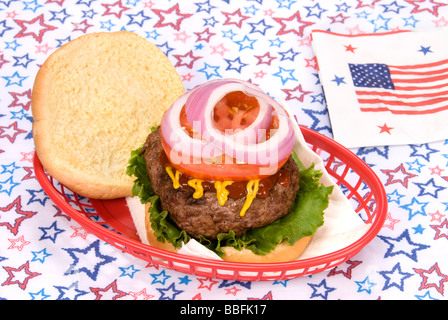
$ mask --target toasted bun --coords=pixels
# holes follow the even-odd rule
[[[35,79],[31,101],[33,121],[33,133],[37,155],[48,173],[61,183],[80,195],[93,198],[109,199],[127,196],[131,194],[133,179],[125,173],[131,150],[142,145],[152,125],[159,125],[164,112],[184,91],[180,77],[173,66],[162,51],[145,39],[131,32],[121,32],[87,34],[67,43],[50,55],[40,69]]]
[[[232,247],[221,247],[224,253],[223,260],[235,262],[258,263],[271,263],[293,261],[299,257],[308,245],[311,240],[312,236],[308,236],[299,240],[292,246],[284,242],[278,244],[276,248],[265,256],[257,255],[248,249],[244,248],[240,251]],[[148,211],[150,204],[145,204],[145,219],[146,235],[147,239],[141,239],[145,242],[155,247],[173,252],[177,251],[173,245],[169,243],[163,243],[158,241],[154,234],[149,217],[150,215]]]

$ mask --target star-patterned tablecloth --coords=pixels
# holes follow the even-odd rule
[[[164,0],[0,0],[0,299],[49,300],[115,299],[120,300],[238,300],[259,299],[263,300],[298,299],[324,300],[349,299],[388,299],[447,300],[448,286],[448,140],[407,145],[364,147],[350,149],[373,169],[385,186],[389,207],[386,221],[379,233],[360,253],[332,269],[310,276],[287,280],[255,282],[224,280],[185,274],[149,264],[106,243],[87,231],[57,207],[45,193],[35,177],[32,161],[34,151],[30,97],[35,74],[48,55],[63,44],[84,34],[93,32],[126,30],[134,32],[154,43],[166,54],[178,71],[187,90],[207,80],[230,77],[252,81],[278,100],[287,102],[298,123],[332,138],[332,128],[311,42],[311,32],[316,29],[350,35],[407,30],[424,30],[447,27],[448,23],[448,3],[443,0],[299,0]],[[384,122],[377,124],[377,135],[394,135],[393,128],[385,127]]]

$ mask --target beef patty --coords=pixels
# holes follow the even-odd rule
[[[193,237],[197,238],[201,235],[214,240],[219,233],[226,233],[233,230],[238,237],[250,229],[261,227],[269,224],[288,213],[293,203],[299,188],[299,170],[291,156],[283,167],[290,172],[290,183],[286,186],[276,183],[265,198],[255,198],[243,218],[239,214],[245,201],[245,197],[237,199],[229,198],[222,207],[218,202],[215,191],[206,191],[200,199],[193,198],[194,188],[173,188],[172,181],[159,161],[160,153],[164,151],[162,146],[160,128],[148,135],[141,152],[144,156],[146,162],[148,174],[154,191],[160,197],[162,209],[167,210],[171,219],[176,223],[179,228],[184,230]]]

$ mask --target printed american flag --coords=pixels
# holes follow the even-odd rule
[[[396,114],[405,114],[412,115],[436,113],[440,111],[448,109],[448,59],[430,63],[411,65],[389,65],[377,63],[361,64],[348,64],[353,81],[357,98],[362,112],[379,112],[386,111]]]

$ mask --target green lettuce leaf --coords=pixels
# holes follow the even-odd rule
[[[253,229],[239,237],[232,231],[218,235],[217,240],[211,240],[201,237],[199,242],[219,255],[223,255],[221,248],[225,246],[231,246],[238,250],[245,248],[249,249],[256,254],[265,255],[273,250],[277,244],[285,241],[291,245],[305,236],[313,235],[317,229],[323,224],[323,212],[328,207],[329,197],[334,187],[326,187],[319,183],[322,172],[313,168],[314,164],[307,169],[293,151],[293,157],[299,169],[300,175],[300,188],[289,214],[264,227]],[[127,174],[135,177],[133,191],[133,195],[139,197],[142,203],[151,203],[150,214],[151,225],[158,240],[162,242],[170,242],[176,247],[180,247],[182,242],[187,243],[191,237],[184,231],[179,229],[170,219],[167,212],[161,210],[159,198],[153,191],[147,172],[144,157],[139,155],[141,148],[131,152]]]

